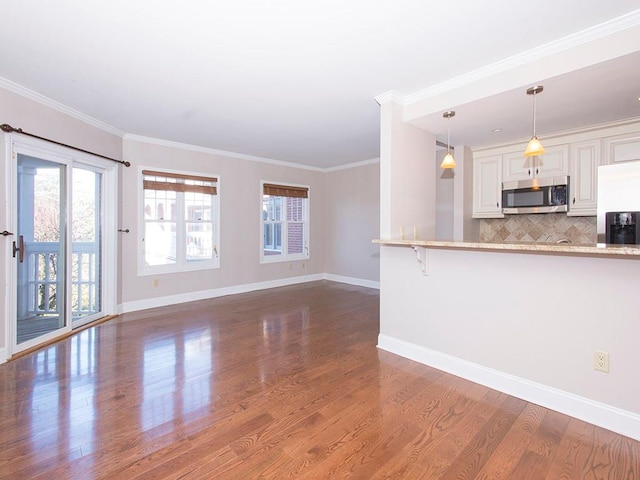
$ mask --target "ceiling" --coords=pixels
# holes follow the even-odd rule
[[[321,168],[329,168],[379,157],[379,106],[373,98],[392,89],[406,96],[638,10],[638,0],[564,0],[537,0],[535,7],[511,0],[449,0],[445,1],[403,0],[326,0],[313,2],[302,0],[181,0],[111,0],[107,2],[60,0],[53,2],[12,2],[3,11],[3,25],[0,31],[0,77],[53,100],[126,133]],[[584,125],[640,116],[640,53],[544,81],[545,90],[538,98],[538,133],[562,131]],[[462,105],[451,105],[458,112],[452,121],[452,143],[479,146],[526,138],[531,131],[531,99],[520,89]],[[440,112],[414,121],[446,141],[446,126]],[[533,14],[540,20],[535,29],[526,28]]]

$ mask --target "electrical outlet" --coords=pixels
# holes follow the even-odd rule
[[[155,278],[152,283],[154,288],[157,288],[159,285],[159,279]]]
[[[593,360],[594,366],[593,364],[594,369],[602,372],[609,373],[609,353],[601,351],[595,351]]]

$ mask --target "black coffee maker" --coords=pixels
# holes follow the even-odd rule
[[[606,244],[640,244],[640,212],[635,211],[633,212],[606,212],[605,216],[606,226]]]

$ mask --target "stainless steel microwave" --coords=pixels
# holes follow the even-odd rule
[[[503,182],[502,187],[502,205],[504,214],[520,214],[568,212],[569,184],[569,176],[560,176],[558,177],[552,177],[538,178],[516,181]]]

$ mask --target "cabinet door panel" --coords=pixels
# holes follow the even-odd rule
[[[605,140],[605,149],[607,156],[605,164],[611,164],[634,161],[640,161],[640,135],[636,133],[610,137]]]
[[[503,158],[503,181],[513,181],[531,179],[533,176],[534,159],[538,157],[524,157],[523,150],[513,153],[505,154]]]
[[[546,152],[544,155],[531,157],[524,157],[522,149],[513,153],[505,154],[503,160],[503,181],[524,180],[536,177],[563,176],[568,175],[568,145],[559,145],[546,148]]]
[[[597,212],[597,170],[600,163],[601,153],[601,142],[597,140],[575,144],[571,146],[571,162],[572,166],[570,176],[570,196],[571,202],[568,215],[573,216],[595,216]]]
[[[496,156],[484,158],[474,160],[474,195],[473,216],[477,218],[499,218],[503,217],[501,206],[502,170],[502,156]]]
[[[564,176],[568,175],[568,145],[561,145],[547,148],[545,155],[538,157],[535,170],[535,175],[540,177],[547,176]]]

